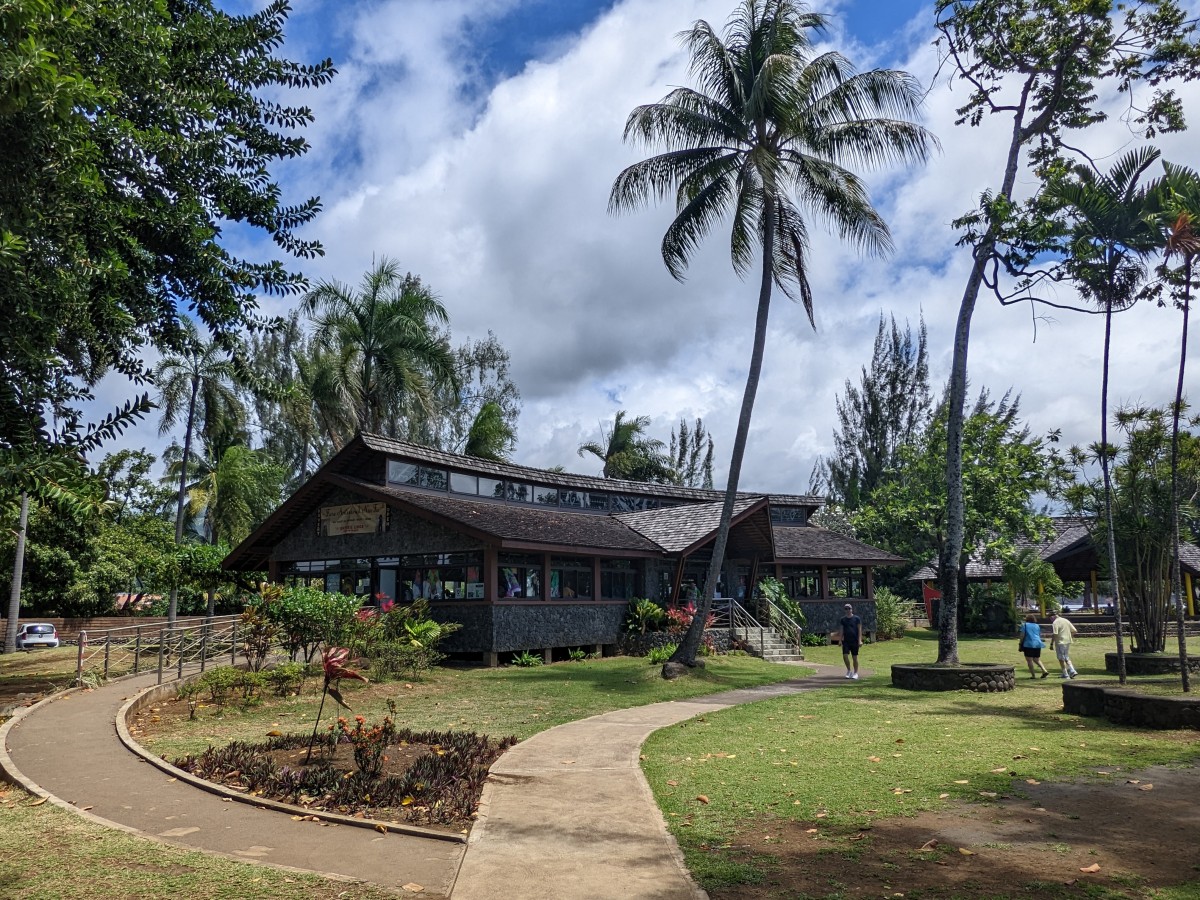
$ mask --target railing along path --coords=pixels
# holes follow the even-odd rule
[[[84,684],[89,674],[106,680],[111,677],[157,670],[158,684],[171,677],[182,678],[184,667],[196,663],[203,672],[209,659],[228,656],[231,664],[237,663],[239,615],[217,616],[198,623],[169,625],[161,624],[127,626],[93,632],[81,631],[79,635],[76,672],[76,684]]]

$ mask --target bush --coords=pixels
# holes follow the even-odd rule
[[[816,632],[806,631],[802,633],[801,640],[802,645],[812,647],[825,646],[828,641],[827,636]]]
[[[306,675],[306,665],[299,662],[286,662],[275,666],[262,673],[265,681],[271,688],[276,696],[284,697],[294,693],[299,693]]]
[[[678,646],[676,643],[670,643],[659,647],[652,648],[648,653],[646,657],[649,664],[656,665],[660,665],[667,662],[675,652]]]
[[[661,629],[666,621],[667,615],[664,609],[652,600],[641,598],[632,598],[630,602],[626,620],[626,629],[631,632],[645,634],[649,631],[656,631]]]
[[[875,590],[876,628],[876,636],[878,640],[889,640],[902,637],[915,613],[915,603],[898,596],[885,587],[880,587]]]
[[[515,655],[512,661],[512,665],[520,667],[534,667],[543,665],[544,661],[540,654],[534,654],[527,651],[523,651],[519,654]]]
[[[371,649],[368,661],[372,678],[378,681],[384,681],[403,676],[417,678],[421,672],[431,669],[444,657],[437,651],[409,641],[384,639],[375,642]]]
[[[799,605],[789,596],[783,583],[771,576],[760,580],[759,589],[764,597],[772,602],[799,626],[804,626],[806,622],[806,617]]]
[[[346,645],[361,605],[360,597],[333,592],[326,592],[314,587],[294,586],[284,588],[262,606],[268,619],[277,626],[281,644],[293,656],[300,654],[305,662],[311,662],[322,645]]]
[[[573,648],[568,650],[568,660],[575,662],[583,661],[588,658],[588,653],[581,648]]]

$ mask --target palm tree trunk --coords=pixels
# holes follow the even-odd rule
[[[27,530],[29,505],[29,496],[27,492],[22,492],[16,545],[4,647],[4,654],[16,653],[16,639],[18,630],[23,573],[24,554]]]
[[[191,394],[189,399],[188,414],[181,463],[180,479],[177,498],[177,510],[175,536],[176,545],[182,544],[184,528],[184,509],[186,496],[187,470],[193,431],[196,402],[200,380],[198,375],[193,375]],[[171,587],[168,611],[168,628],[173,628],[176,624],[178,604],[178,584]]]
[[[1115,617],[1118,677],[1121,684],[1126,683],[1126,673],[1122,618],[1112,505],[1112,489],[1109,463],[1107,418],[1112,309],[1111,297],[1106,300],[1105,333],[1102,368],[1101,429],[1101,447],[1100,458],[1102,471],[1106,522],[1107,554]]]
[[[947,545],[938,564],[943,596],[939,608],[938,664],[958,665],[957,618],[961,599],[959,595],[960,568],[965,534],[965,505],[962,464],[970,324],[989,260],[995,247],[996,238],[994,226],[988,229],[975,251],[972,269],[962,298],[955,332],[947,425],[946,476],[947,488]],[[1016,110],[1006,165],[999,197],[1011,201],[1021,148],[1026,138],[1022,124],[1031,82],[1027,82]]]
[[[1185,630],[1184,598],[1182,594],[1182,578],[1179,548],[1180,543],[1178,475],[1179,427],[1182,406],[1189,316],[1190,286],[1192,255],[1185,256],[1184,274],[1183,316],[1180,359],[1176,393],[1172,419],[1171,471],[1172,555],[1171,577],[1172,581],[1172,593],[1176,599],[1176,611],[1178,652],[1181,668],[1181,686],[1185,693],[1190,692],[1190,679]]]
[[[763,360],[772,287],[774,245],[773,244],[776,222],[774,200],[767,202],[765,211],[762,271],[751,359],[732,452],[727,483],[718,530],[716,535],[703,593],[694,617],[683,640],[671,658],[671,662],[679,662],[689,666],[694,666],[722,567],[733,515],[741,469]]]

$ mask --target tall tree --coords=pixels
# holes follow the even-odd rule
[[[680,484],[693,487],[713,488],[713,472],[714,443],[711,435],[706,431],[701,417],[697,417],[690,430],[685,419],[681,419],[678,434],[672,429],[669,445],[668,455],[675,474],[675,481]]]
[[[603,439],[600,443],[590,442],[581,445],[578,450],[579,455],[591,454],[605,463],[602,472],[604,478],[649,482],[672,483],[674,474],[670,460],[664,452],[665,446],[662,441],[647,437],[645,433],[651,421],[647,416],[628,418],[625,410],[617,410],[612,426],[602,426]]]
[[[428,417],[436,412],[435,394],[443,385],[458,386],[453,355],[437,327],[448,322],[447,311],[435,295],[415,275],[402,274],[397,263],[384,257],[364,275],[358,291],[336,281],[323,281],[304,296],[304,308],[312,318],[316,338],[321,347],[332,355],[337,389],[353,413],[355,430],[395,435],[403,419]],[[342,444],[351,435],[342,435]]]
[[[638,107],[628,117],[624,136],[666,151],[625,168],[614,183],[608,204],[611,211],[635,210],[653,199],[674,200],[677,213],[662,241],[661,254],[670,273],[681,280],[699,242],[722,216],[732,217],[731,253],[734,270],[746,276],[758,258],[761,269],[752,353],[729,468],[725,496],[704,593],[693,622],[672,661],[693,665],[723,562],[761,369],[773,286],[802,303],[813,324],[813,297],[807,276],[808,216],[826,221],[841,238],[872,254],[890,249],[889,229],[870,203],[864,184],[851,168],[924,160],[935,143],[930,133],[912,121],[920,109],[923,93],[913,77],[890,69],[857,73],[839,52],[814,52],[812,35],[824,29],[828,19],[793,0],[742,0],[727,22],[723,37],[702,19],[681,35],[698,88],[678,87],[658,103]]]
[[[208,544],[238,544],[277,507],[281,499],[285,472],[262,452],[253,450],[242,444],[227,445],[205,445],[205,453],[192,453],[186,467],[193,479],[187,484],[187,519],[198,524],[198,537]],[[184,461],[174,446],[167,454],[167,477],[171,478],[183,472]]]
[[[78,3],[68,0],[0,4],[0,232],[0,422],[0,448],[9,447],[45,405],[86,398],[108,370],[144,377],[147,344],[171,353],[182,349],[188,315],[193,314],[222,342],[256,319],[257,298],[264,293],[282,295],[302,289],[303,279],[276,259],[238,257],[221,241],[234,222],[271,237],[283,253],[303,259],[320,253],[320,246],[295,234],[320,208],[316,197],[288,206],[269,170],[278,161],[303,155],[308,145],[297,133],[313,119],[309,108],[280,103],[281,88],[316,88],[335,74],[329,60],[309,67],[278,56],[290,7],[285,0],[274,0],[254,15],[230,16],[212,0],[133,0],[117,3]]]
[[[241,421],[244,414],[233,383],[235,372],[233,363],[216,341],[202,341],[194,324],[186,328],[187,340],[183,354],[162,358],[155,368],[153,378],[159,389],[159,403],[161,410],[160,433],[167,434],[183,420],[184,429],[178,477],[175,525],[176,544],[183,543],[188,485],[188,464],[192,458],[192,441],[198,429],[211,444],[223,443],[218,435],[227,435],[232,423]],[[178,607],[178,591],[172,587],[168,609],[168,624],[174,625]]]
[[[997,239],[1011,213],[1022,151],[1028,147],[1039,175],[1049,172],[1067,133],[1102,121],[1106,114],[1095,105],[1101,89],[1129,93],[1138,82],[1156,85],[1172,77],[1195,78],[1200,53],[1192,40],[1194,28],[1174,0],[1147,0],[1114,9],[1110,0],[1081,3],[1071,0],[936,0],[938,39],[951,75],[965,82],[970,92],[959,112],[958,124],[979,125],[986,116],[999,115],[1011,120],[1010,137],[998,188],[984,192],[980,207],[955,223],[967,229],[962,242],[972,248],[973,263],[960,303],[953,348],[945,479],[949,487],[949,528],[941,569],[943,593],[937,662],[956,665],[959,571],[964,539],[963,428],[966,414],[967,360],[971,320],[981,287],[997,264]],[[1141,109],[1132,104],[1134,119],[1150,133],[1183,128],[1182,106],[1173,91],[1156,88],[1153,98]]]
[[[1165,226],[1165,258],[1162,271],[1171,286],[1171,294],[1182,313],[1179,367],[1172,413],[1171,457],[1172,539],[1173,554],[1172,569],[1172,591],[1176,599],[1178,653],[1181,664],[1181,684],[1184,692],[1190,691],[1190,674],[1187,662],[1187,654],[1180,556],[1180,510],[1179,463],[1180,420],[1184,407],[1183,395],[1191,295],[1195,276],[1194,263],[1200,252],[1200,174],[1187,167],[1164,163],[1166,173],[1153,194],[1160,224]],[[1180,257],[1180,266],[1173,270],[1168,267],[1172,257]]]
[[[895,466],[899,448],[916,440],[928,422],[932,408],[928,371],[927,332],[922,318],[915,343],[911,328],[907,325],[902,333],[892,315],[889,328],[881,313],[869,368],[862,368],[859,388],[847,380],[843,396],[835,400],[840,426],[834,434],[834,453],[830,458],[817,460],[810,486],[816,492],[825,494],[836,504],[851,512],[865,504],[888,470]]]
[[[419,422],[409,437],[414,441],[452,452],[463,452],[477,421],[482,417],[490,423],[498,413],[510,438],[506,454],[515,446],[518,422],[521,410],[521,394],[510,375],[511,355],[491,330],[485,339],[467,340],[453,350],[457,382],[444,384],[437,399],[438,414]],[[484,413],[484,406],[494,405],[495,410]]]

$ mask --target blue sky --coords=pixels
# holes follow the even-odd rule
[[[620,140],[628,111],[688,81],[676,34],[698,18],[723,24],[735,0],[297,0],[288,33],[287,55],[304,62],[331,56],[340,73],[329,87],[285,99],[314,107],[310,154],[277,169],[287,203],[319,193],[325,210],[305,233],[325,243],[325,257],[303,267],[309,277],[355,283],[377,255],[392,256],[437,291],[450,312],[455,343],[494,331],[512,355],[514,377],[524,399],[516,461],[592,473],[599,468],[574,452],[620,409],[652,417],[652,433],[665,440],[680,418],[701,416],[717,441],[718,479],[732,441],[749,353],[756,275],[742,281],[732,273],[723,226],[701,246],[682,285],[667,275],[657,248],[671,211],[661,205],[615,219],[606,212],[607,194],[617,173],[642,153]],[[801,310],[780,296],[773,305],[765,362],[742,484],[749,489],[804,492],[815,458],[831,448],[836,396],[868,360],[880,314],[927,324],[935,393],[948,375],[954,322],[969,262],[950,224],[998,180],[1006,138],[1002,121],[974,129],[953,125],[963,86],[937,81],[932,5],[907,0],[837,0],[814,7],[834,17],[826,43],[861,67],[904,67],[930,86],[924,122],[942,140],[942,154],[924,167],[868,175],[873,200],[892,228],[897,252],[888,260],[863,259],[815,227],[810,277],[816,298],[815,333]],[[1032,317],[1028,308],[1001,309],[984,298],[974,318],[970,372],[974,387],[1018,393],[1034,433],[1060,428],[1067,443],[1094,441],[1098,428],[1099,317]],[[1175,320],[1169,311],[1140,307],[1124,317],[1114,349],[1113,403],[1167,403],[1173,384]],[[1122,152],[1137,141],[1114,114],[1114,122],[1082,141],[1098,157]],[[1196,166],[1195,142],[1183,136],[1163,140],[1165,158]],[[129,440],[161,450],[153,422]],[[1193,119],[1200,115],[1200,87],[1183,91]],[[103,401],[129,395],[128,385],[107,383]],[[288,305],[264,299],[268,312],[287,313]],[[257,0],[229,0],[232,9],[255,8]],[[1123,97],[1104,97],[1118,113]]]

